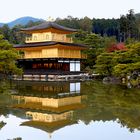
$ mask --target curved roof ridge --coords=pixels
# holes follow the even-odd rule
[[[46,29],[53,28],[60,30],[72,32],[76,32],[77,30],[78,29],[74,29],[62,26],[54,22],[45,22],[43,23],[32,27],[26,28],[21,29],[21,31],[33,31]]]

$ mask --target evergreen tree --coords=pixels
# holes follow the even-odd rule
[[[10,33],[10,29],[9,26],[5,24],[6,25],[2,25],[4,26],[0,28],[0,33],[3,34],[4,38],[4,39],[9,40],[10,40],[10,35],[11,37]]]
[[[0,74],[4,75],[5,77],[10,74],[21,74],[22,72],[22,70],[18,68],[17,67],[15,63],[17,58],[18,58],[18,55],[16,51],[10,43],[9,45],[9,42],[5,40],[4,40],[2,35],[0,35]]]
[[[133,38],[137,40],[138,38],[139,40],[139,32],[137,24],[135,15],[133,10],[131,10],[133,9],[129,10],[129,12],[126,16],[122,15],[120,18],[120,33],[122,38],[121,41],[126,41],[127,38]]]

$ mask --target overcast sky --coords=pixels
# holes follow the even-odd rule
[[[129,11],[127,10],[134,9],[135,14],[140,12],[140,0],[0,0],[0,22],[9,22],[16,19],[17,18],[25,16],[31,16],[33,17],[46,19],[50,16],[54,18],[58,17],[63,18],[68,16],[69,15],[80,18],[87,16],[91,18],[95,17],[96,18],[119,18],[121,14],[122,16],[124,13],[124,15]]]

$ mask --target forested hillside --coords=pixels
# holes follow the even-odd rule
[[[112,36],[116,38],[118,42],[123,42],[127,40],[127,38],[132,38],[138,40],[140,40],[140,14],[135,14],[133,10],[129,10],[128,14],[120,16],[120,18],[118,19],[94,19],[96,18],[91,19],[87,17],[81,18],[76,18],[71,16],[67,16],[69,17],[63,19],[59,18],[56,19],[55,22],[61,25],[72,28],[78,29],[84,31],[88,33],[93,33],[101,35],[103,37],[112,37]],[[0,33],[4,35],[5,39],[7,39],[11,43],[15,44],[19,43],[23,43],[24,38],[25,34],[24,36],[20,31],[21,28],[31,27],[32,26],[40,24],[41,22],[45,22],[46,21],[34,19],[36,20],[30,21],[25,25],[25,23],[23,24],[18,24],[22,22],[18,22],[13,28],[10,28],[7,24],[0,27]]]

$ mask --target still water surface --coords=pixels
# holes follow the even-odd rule
[[[127,89],[127,87],[123,85],[118,85],[104,84],[101,82],[94,81],[78,82],[25,82],[22,81],[18,82],[14,82],[10,83],[10,91],[6,91],[8,90],[1,83],[0,88],[0,140],[5,140],[9,139],[20,138],[18,140],[84,140],[140,140],[140,94],[139,89]]]

